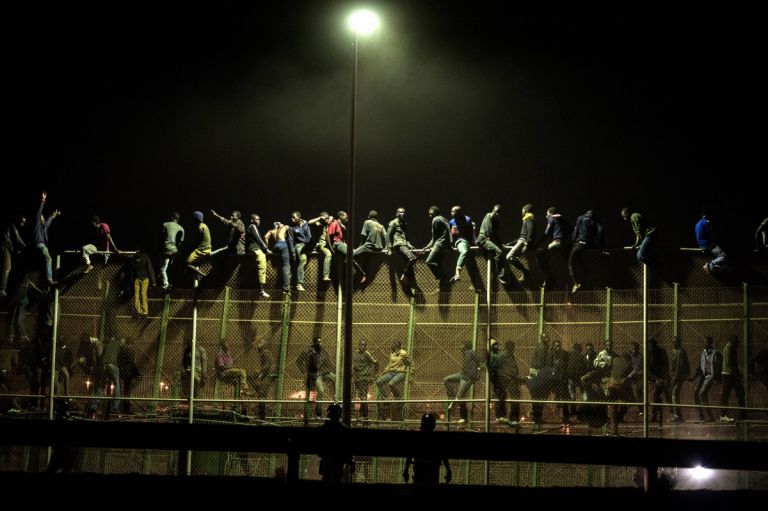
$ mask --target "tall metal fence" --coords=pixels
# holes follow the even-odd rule
[[[357,284],[354,296],[354,352],[365,339],[370,356],[377,361],[372,378],[352,380],[366,390],[353,393],[353,427],[416,428],[425,412],[437,414],[439,429],[508,432],[512,434],[619,435],[670,438],[721,438],[764,441],[768,433],[768,397],[765,354],[768,349],[768,287],[712,281],[710,276],[691,273],[685,286],[649,274],[626,254],[617,253],[606,268],[597,255],[587,262],[594,282],[607,278],[599,273],[622,273],[617,282],[637,282],[633,290],[594,286],[570,293],[565,277],[543,289],[534,257],[524,261],[530,271],[508,287],[497,284],[482,254],[472,251],[468,274],[456,283],[438,282],[420,261],[413,283],[400,281],[401,260],[394,256],[373,256],[366,263],[368,280]],[[21,313],[16,299],[0,317],[5,333],[1,354],[0,412],[11,418],[54,416],[56,398],[68,399],[70,415],[82,420],[205,421],[319,426],[318,413],[342,396],[342,307],[336,267],[331,282],[322,281],[316,257],[309,257],[303,291],[282,295],[276,282],[278,268],[270,264],[267,289],[272,297],[262,299],[253,288],[255,269],[251,258],[220,255],[212,259],[199,288],[176,267],[171,277],[179,286],[167,291],[150,287],[147,316],[136,309],[130,254],[116,255],[84,274],[78,256],[65,254],[57,265],[58,286],[42,296],[31,290]],[[532,463],[492,463],[491,484],[542,485],[631,485],[634,469],[540,465]],[[177,453],[92,450],[81,455],[79,468],[88,471],[166,473],[186,468]],[[709,405],[696,396],[702,381],[696,375],[706,336],[720,352],[733,336],[739,350],[736,358],[745,392],[741,407],[733,377],[726,388],[719,374],[708,393]],[[281,456],[193,453],[188,464],[190,472],[270,476],[286,462]],[[358,460],[358,481],[398,482],[402,471],[402,460],[370,458]],[[307,354],[315,337],[321,337],[325,359],[323,396],[307,384]],[[394,389],[378,381],[398,343],[412,359],[403,381]],[[27,451],[5,450],[0,458],[0,469],[42,469],[47,459]],[[512,379],[500,383],[489,349],[489,336],[497,340],[502,354],[514,340]],[[677,385],[679,399],[672,403],[673,377],[670,373],[675,335],[680,337],[691,372]],[[626,367],[595,372],[594,360],[608,339],[613,343],[614,360]],[[461,462],[459,482],[476,483],[484,480],[485,463]],[[478,370],[463,396],[455,396],[461,383],[444,382],[445,377],[466,371],[469,359]],[[225,345],[235,370],[227,372],[218,367]],[[316,477],[316,458],[307,456],[302,463],[308,477]],[[453,275],[454,254],[443,261],[445,276]],[[503,414],[497,390],[501,383],[507,388]],[[700,268],[698,255],[688,254],[688,267]],[[550,339],[545,351],[539,342],[542,332]],[[664,357],[667,369],[651,371]],[[202,362],[192,375],[192,359]],[[655,352],[647,340],[656,339]]]

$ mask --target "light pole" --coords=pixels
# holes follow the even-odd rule
[[[353,255],[355,243],[355,181],[356,143],[356,112],[358,36],[365,36],[376,30],[379,26],[379,18],[375,13],[369,10],[357,10],[348,17],[348,25],[353,33],[353,53],[350,140],[350,153],[348,183],[348,219],[345,237],[347,248],[344,288],[344,326],[342,404],[343,415],[342,420],[346,425],[351,425],[352,375],[352,328],[353,318],[352,314],[353,292]]]

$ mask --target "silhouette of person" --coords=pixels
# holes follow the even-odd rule
[[[332,403],[327,410],[328,420],[320,428],[323,438],[323,449],[318,453],[321,458],[319,473],[322,477],[322,481],[331,483],[350,482],[351,476],[355,471],[355,464],[351,455],[342,451],[345,444],[343,436],[348,430],[347,426],[341,422],[342,408],[338,403]]]
[[[446,484],[451,482],[452,477],[452,473],[448,459],[433,453],[407,457],[405,467],[403,473],[404,482],[408,483],[410,475],[410,465],[414,466],[413,480],[414,484],[421,485],[434,485],[439,484],[439,476],[441,463],[446,467],[445,480]],[[427,413],[422,416],[420,430],[425,435],[433,433],[436,426],[436,416],[431,413]]]

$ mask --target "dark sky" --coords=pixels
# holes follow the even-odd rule
[[[408,208],[413,240],[418,247],[428,242],[427,206],[460,204],[478,221],[495,202],[504,205],[504,237],[512,241],[519,231],[521,205],[534,202],[543,225],[545,207],[556,205],[572,220],[587,209],[594,208],[605,225],[609,243],[618,247],[633,238],[617,212],[624,204],[645,213],[658,224],[664,245],[693,246],[693,226],[703,205],[715,206],[727,246],[748,247],[758,222],[768,214],[763,189],[754,183],[766,166],[755,157],[765,106],[760,68],[764,67],[756,14],[716,11],[526,11],[509,2],[408,1],[370,2],[382,15],[382,30],[359,44],[358,113],[358,227],[368,209],[377,209],[385,222],[400,204]],[[170,212],[178,209],[189,227],[192,210],[260,212],[264,221],[286,220],[295,208],[306,216],[345,208],[349,147],[352,46],[345,19],[352,2],[286,1],[275,7],[208,4],[199,7],[123,4],[103,6],[15,7],[7,13],[5,84],[7,122],[5,175],[20,184],[4,188],[3,217],[18,210],[33,215],[43,187],[64,214],[50,230],[59,247],[78,247],[87,241],[89,215],[97,211],[111,226],[119,247],[134,248],[153,233]],[[225,228],[209,220],[215,238],[223,242]]]

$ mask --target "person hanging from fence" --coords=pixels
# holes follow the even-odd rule
[[[670,383],[670,361],[667,352],[663,347],[659,345],[655,338],[648,338],[647,363],[647,376],[649,384],[653,386],[653,395],[652,399],[653,403],[672,403],[672,399]],[[657,422],[660,426],[663,421],[664,407],[654,405],[651,417],[651,422]]]
[[[360,401],[360,417],[364,419],[368,419],[368,396],[371,385],[375,378],[375,372],[379,364],[367,348],[367,341],[364,339],[360,341],[358,348],[353,357],[352,367],[355,392],[357,397]]]
[[[480,373],[481,361],[477,353],[472,347],[472,342],[465,342],[462,346],[460,350],[462,358],[461,371],[447,376],[443,380],[447,396],[450,401],[448,407],[449,415],[457,401],[460,415],[459,423],[466,423],[468,419],[468,406],[464,398],[467,393],[474,384],[478,378]]]
[[[755,232],[755,242],[756,252],[760,253],[764,253],[768,252],[768,218],[765,218],[758,226]]]
[[[132,394],[135,382],[140,374],[136,359],[136,353],[133,339],[121,338],[119,342],[119,349],[117,362],[122,382],[122,389],[121,414],[132,414],[132,404],[129,398]]]
[[[707,273],[722,270],[726,263],[726,254],[718,242],[718,240],[709,218],[711,214],[710,210],[706,208],[702,212],[702,216],[695,226],[695,233],[698,246],[704,255],[708,256],[710,260],[704,264],[703,268]]]
[[[109,417],[110,414],[118,412],[121,394],[121,381],[118,360],[120,348],[120,341],[112,336],[105,344],[96,337],[89,337],[90,349],[89,357],[86,361],[89,367],[93,385],[92,395],[97,398],[103,397],[108,391],[113,395],[110,406],[104,405],[106,410],[105,417]],[[100,400],[92,399],[88,406],[88,413],[95,414],[99,411]]]
[[[20,231],[26,224],[26,217],[20,214],[15,220],[8,223],[5,230],[0,250],[2,258],[2,275],[0,281],[0,297],[5,297],[7,293],[7,286],[12,267],[13,258],[26,248],[26,244],[21,236]]]
[[[401,399],[403,395],[403,386],[409,370],[413,372],[411,355],[402,347],[401,341],[395,341],[392,345],[388,363],[383,372],[376,381],[376,386],[378,390],[380,399],[387,399],[391,393],[393,399]],[[393,403],[391,405],[383,404],[379,404],[379,417],[383,417],[387,414],[381,411],[389,408],[390,413],[389,417],[395,420],[402,420],[402,408]]]
[[[346,436],[350,428],[341,422],[342,406],[334,402],[327,409],[328,420],[320,426],[319,433],[321,440],[318,454],[321,459],[318,471],[323,482],[334,483],[351,482],[355,469],[355,463],[351,454],[347,450],[348,440]]]
[[[452,473],[448,458],[435,452],[411,456],[406,458],[404,470],[402,475],[405,483],[409,483],[410,473],[410,467],[413,466],[413,483],[416,485],[439,485],[440,468],[442,464],[445,468],[445,481],[448,485],[452,479]],[[427,413],[422,416],[420,429],[422,436],[433,434],[436,427],[436,416],[432,413]],[[423,441],[427,440],[425,437],[420,440]]]
[[[44,259],[47,282],[50,286],[56,283],[53,278],[52,259],[48,246],[49,241],[48,230],[53,220],[62,213],[56,208],[47,219],[43,214],[45,204],[47,200],[47,192],[43,191],[41,195],[41,202],[37,212],[34,231],[35,247],[42,255]]]
[[[632,382],[629,376],[632,371],[631,353],[628,352],[623,355],[617,355],[612,357],[609,375],[603,382],[604,395],[606,400],[618,402],[619,403],[609,405],[610,433],[615,436],[619,436],[619,426],[627,412],[628,407],[624,402],[632,401],[633,397],[632,386]]]
[[[170,265],[177,254],[184,240],[185,233],[184,228],[179,224],[181,216],[178,212],[173,212],[170,219],[162,224],[162,238],[160,274],[161,280],[161,285],[164,290],[168,290],[171,286],[167,272]]]
[[[269,390],[278,376],[275,371],[272,354],[268,347],[267,341],[263,340],[258,343],[256,348],[260,365],[259,369],[254,378],[254,389],[257,399],[263,400],[267,398]],[[266,403],[260,400],[257,406],[258,417],[262,420],[266,420]]]
[[[113,248],[116,253],[120,252],[115,243],[111,235],[111,231],[109,226],[105,221],[104,223],[98,215],[91,216],[91,224],[94,230],[92,243],[87,244],[82,247],[82,256],[85,267],[82,273],[89,273],[93,268],[91,261],[90,256],[99,251],[103,252],[105,266],[106,265],[110,254]]]
[[[498,279],[501,284],[506,284],[508,280],[508,273],[507,262],[503,252],[503,243],[501,237],[500,217],[501,205],[497,204],[483,217],[476,241],[478,246],[482,248],[485,258],[492,260],[492,271],[494,276]]]
[[[27,329],[27,311],[31,304],[34,303],[35,299],[47,295],[47,291],[38,288],[32,281],[29,275],[25,275],[16,288],[8,298],[8,305],[10,308],[10,320],[8,323],[8,341],[13,345],[20,345],[29,341],[29,337]]]
[[[219,349],[217,355],[215,364],[216,376],[219,381],[233,385],[239,385],[240,396],[252,397],[255,395],[249,385],[247,377],[247,371],[243,368],[234,367],[234,360],[231,354],[226,339],[221,339],[219,343]]]
[[[134,307],[135,311],[139,318],[148,319],[148,290],[149,286],[155,287],[156,283],[154,267],[148,254],[138,249],[133,256],[131,262],[133,278],[133,287]]]

